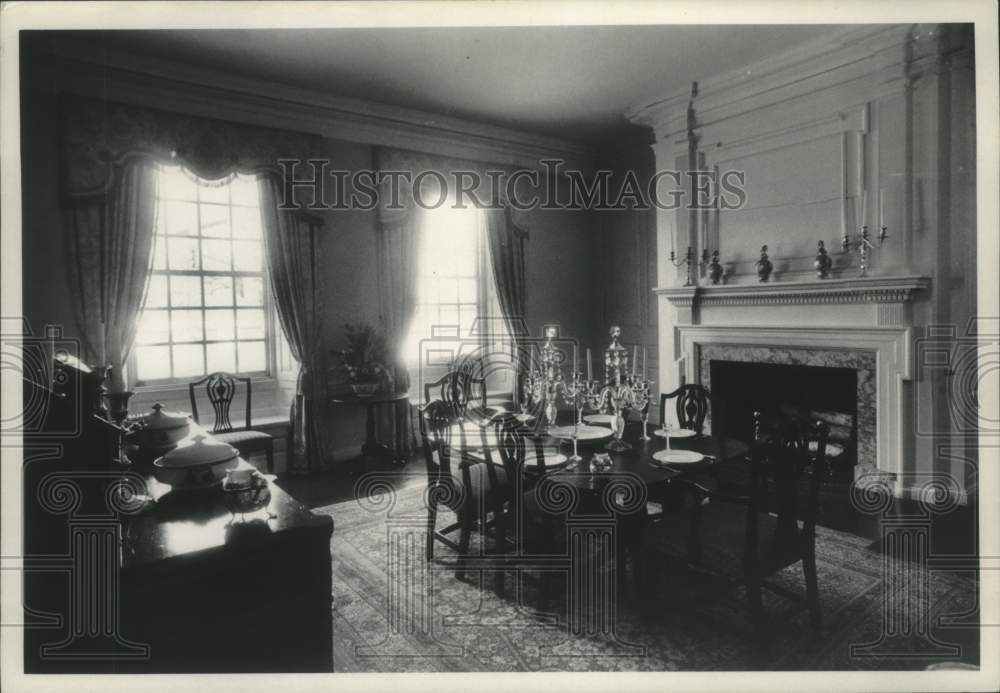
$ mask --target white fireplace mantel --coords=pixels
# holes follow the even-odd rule
[[[909,303],[920,293],[929,290],[931,278],[920,276],[883,276],[794,282],[782,282],[732,285],[702,285],[660,288],[653,289],[655,293],[664,297],[677,308],[696,309],[702,306],[730,306],[871,303],[880,304]]]

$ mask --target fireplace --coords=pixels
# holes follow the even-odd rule
[[[854,484],[888,488],[899,496],[918,492],[929,462],[919,458],[912,433],[919,424],[914,418],[913,354],[915,314],[911,303],[930,288],[930,279],[919,276],[902,275],[858,278],[657,288],[655,292],[661,297],[661,363],[675,363],[674,372],[664,371],[660,388],[674,388],[678,382],[700,383],[717,393],[711,361],[817,367],[823,369],[848,369],[854,372],[856,463],[854,467]],[[842,409],[842,404],[798,399],[797,393],[784,392],[795,405],[830,412]],[[818,375],[820,389],[832,395],[840,389]],[[766,379],[769,387],[798,376]]]
[[[711,360],[708,365],[712,387],[712,407],[713,433],[749,442],[753,436],[754,412],[761,412],[766,416],[789,415],[826,423],[830,430],[830,471],[833,478],[848,483],[852,482],[857,456],[857,370],[853,368],[787,364]]]

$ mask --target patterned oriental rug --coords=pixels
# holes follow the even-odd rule
[[[772,633],[771,647],[763,661],[756,652],[742,587],[724,588],[683,568],[652,564],[655,595],[638,607],[629,604],[631,581],[623,604],[613,603],[582,626],[570,622],[554,594],[543,611],[539,606],[537,573],[505,573],[506,594],[502,599],[493,591],[494,573],[470,571],[463,582],[454,575],[456,553],[438,542],[430,566],[424,559],[425,517],[422,483],[395,490],[386,486],[353,500],[313,510],[335,517],[335,531],[332,539],[334,663],[336,672],[606,671],[813,670],[920,670],[933,663],[960,661],[978,665],[978,585],[975,576],[921,569],[909,563],[888,562],[863,538],[818,526],[817,563],[824,626],[818,635],[811,629],[807,611],[799,602],[764,590],[764,603]],[[795,594],[805,593],[801,568],[793,565],[771,580]],[[441,511],[437,527],[453,521],[452,513]]]

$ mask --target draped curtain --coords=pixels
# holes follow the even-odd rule
[[[387,184],[380,192],[376,228],[376,251],[379,294],[380,324],[385,337],[397,392],[406,392],[411,384],[404,352],[406,338],[416,307],[419,212],[408,189],[400,191],[398,208],[393,207]],[[381,407],[379,426],[383,431],[392,431],[395,449],[404,454],[412,453],[415,442],[412,408],[408,402],[397,407]],[[379,147],[376,151],[376,166],[378,170],[390,170],[392,154]]]
[[[271,284],[281,323],[301,370],[292,413],[292,466],[301,470],[326,464],[316,403],[321,402],[319,352],[320,317],[317,308],[317,276],[312,266],[318,220],[276,210],[281,195],[279,158],[307,160],[323,152],[322,140],[318,136],[246,125],[65,94],[60,100],[60,131],[69,272],[76,288],[77,311],[88,362],[113,367],[112,389],[125,389],[123,368],[132,347],[150,273],[155,210],[157,164],[181,164],[203,179],[218,180],[239,173],[265,175],[266,181],[261,183],[261,207]]]
[[[526,304],[525,261],[525,243],[528,233],[517,223],[510,207],[506,205],[499,209],[491,209],[486,212],[486,232],[490,250],[490,258],[499,302],[511,339],[516,340],[517,336],[523,336]]]
[[[110,389],[116,392],[126,389],[124,369],[135,339],[138,319],[143,305],[151,266],[155,215],[156,174],[155,163],[146,156],[130,156],[111,166],[110,180],[101,189],[87,193],[67,195],[64,206],[68,239],[69,273],[74,291],[74,305],[86,363],[112,366]]]
[[[278,316],[292,354],[299,364],[296,390],[290,412],[291,431],[288,466],[291,472],[311,472],[328,468],[330,463],[323,435],[323,416],[325,385],[323,362],[320,274],[317,265],[322,222],[319,218],[300,210],[278,210],[282,192],[282,180],[273,176],[262,176],[259,184],[266,256],[268,260],[270,285],[277,309]]]

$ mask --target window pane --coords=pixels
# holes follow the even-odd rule
[[[475,306],[463,305],[460,309],[460,315],[462,335],[464,336],[468,336],[478,312]],[[487,329],[488,325],[482,325],[483,329]]]
[[[206,345],[207,367],[207,372],[224,371],[231,372],[235,372],[236,368],[235,357],[235,344],[232,342],[226,342]]]
[[[478,302],[477,289],[475,279],[458,279],[459,300],[463,302]]]
[[[259,207],[259,191],[257,178],[252,177],[238,176],[230,185],[232,204],[237,205],[246,205],[254,207]],[[259,218],[259,211],[257,215]]]
[[[233,250],[234,268],[238,271],[262,271],[263,267],[261,248],[261,243],[258,241],[234,241],[233,246]]]
[[[199,270],[199,262],[198,241],[195,239],[181,238],[170,238],[167,244],[168,252],[169,268],[175,270]]]
[[[158,269],[162,270],[167,268],[167,261],[166,240],[158,231],[154,244],[153,269]]]
[[[171,315],[172,341],[177,342],[182,342],[201,341],[203,337],[202,310],[172,310]]]
[[[260,309],[237,309],[237,337],[240,339],[262,339],[265,335],[265,329],[264,312]]]
[[[228,238],[230,234],[229,217],[229,206],[205,204],[201,206],[201,232],[202,236]]]
[[[263,279],[260,277],[238,277],[236,280],[236,304],[240,306],[261,306],[263,303]]]
[[[178,201],[163,201],[163,207],[166,232],[171,235],[193,236],[198,234],[198,215],[196,203]]]
[[[142,380],[152,380],[170,377],[170,357],[169,346],[138,346],[136,350],[137,379]]]
[[[172,347],[173,351],[173,373],[174,377],[196,376],[205,374],[203,346],[199,344],[192,345],[177,345]]]
[[[170,341],[170,329],[167,311],[163,310],[144,310],[137,329],[136,340],[138,344],[166,343]]]
[[[216,181],[206,182],[199,186],[199,196],[201,201],[225,204],[229,204],[229,186],[228,181]]]
[[[262,371],[266,370],[265,346],[263,341],[258,341],[254,342],[238,342],[238,354],[239,368],[240,372],[249,372]]]
[[[146,298],[145,307],[150,308],[165,307],[167,304],[167,276],[154,274],[150,278]]]
[[[235,336],[233,310],[213,309],[206,312],[206,339],[210,341],[217,341],[232,340]]]
[[[456,279],[442,279],[438,284],[439,286],[439,301],[445,303],[457,303],[459,299],[458,290],[458,283]]]
[[[195,306],[201,306],[201,279],[196,276],[184,276],[172,275],[170,278],[170,293],[172,307]]]
[[[195,200],[197,193],[197,185],[190,175],[183,172],[180,167],[165,167],[160,171],[159,180],[159,195],[163,198],[187,200]]]
[[[202,261],[204,270],[221,271],[231,271],[230,261],[231,255],[230,244],[229,240],[204,240],[202,243]]]
[[[237,238],[262,239],[261,220],[260,210],[256,207],[234,207],[232,210],[233,219],[232,223],[233,229],[233,236]]]
[[[229,276],[204,276],[205,306],[232,306],[233,302],[233,278]]]

